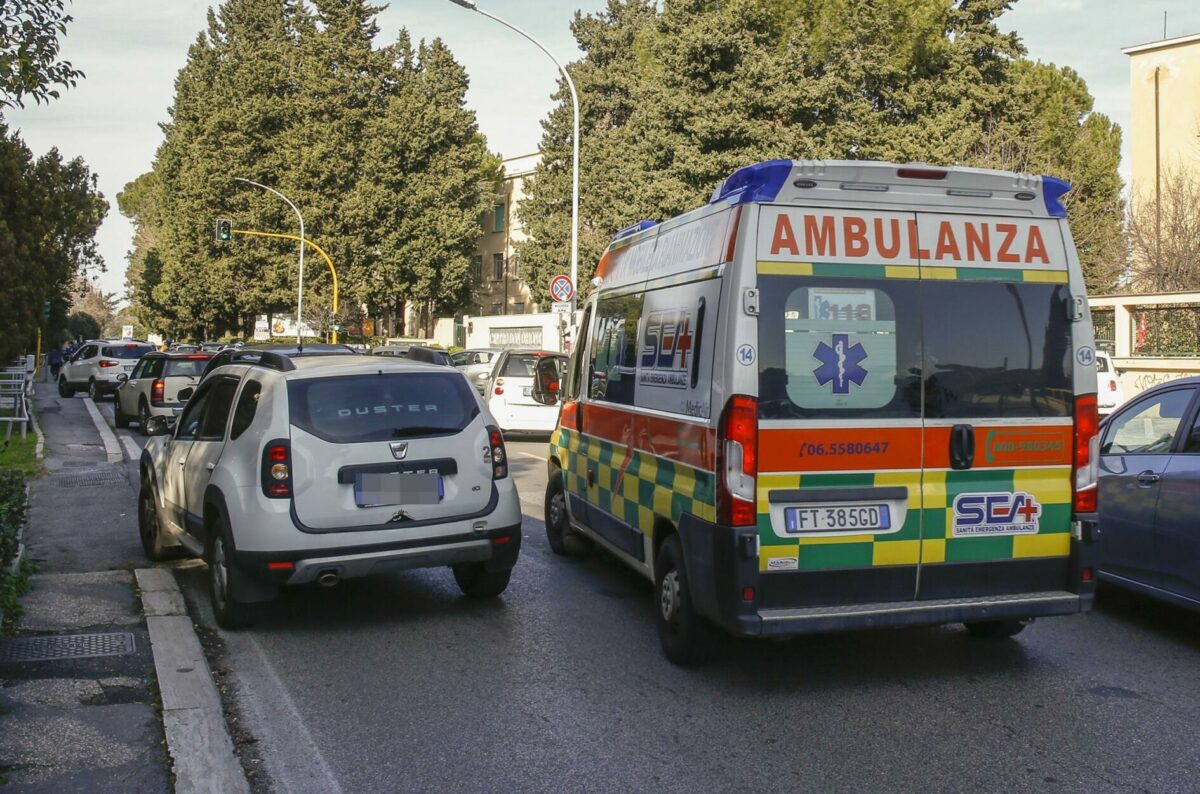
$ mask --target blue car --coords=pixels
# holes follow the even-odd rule
[[[1194,610],[1200,610],[1200,377],[1188,377],[1159,385],[1135,397],[1112,414],[1101,426],[1098,500],[1100,533],[1098,579]]]

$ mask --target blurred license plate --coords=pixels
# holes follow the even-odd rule
[[[827,505],[786,508],[784,512],[786,532],[791,533],[838,531],[871,531],[891,529],[889,505],[883,504],[871,505]]]
[[[530,397],[532,392],[532,387],[522,387],[522,393],[524,397]]]
[[[441,476],[436,473],[364,473],[356,475],[355,484],[355,504],[360,507],[388,505],[416,505],[439,504],[444,493],[444,488]]]

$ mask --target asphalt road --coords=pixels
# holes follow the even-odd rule
[[[343,583],[333,590],[287,590],[252,630],[219,634],[239,730],[255,739],[246,756],[274,791],[715,791],[783,789],[801,791],[1195,791],[1200,784],[1200,676],[1200,616],[1106,588],[1092,614],[1038,621],[1013,640],[974,641],[959,627],[836,634],[779,642],[729,640],[716,662],[698,671],[674,668],[661,656],[654,629],[651,585],[604,555],[565,560],[550,553],[541,521],[545,444],[511,443],[509,449],[525,512],[523,549],[511,585],[499,602],[480,604],[461,597],[448,570],[406,572]],[[213,627],[203,587],[202,566],[178,572],[198,620]]]

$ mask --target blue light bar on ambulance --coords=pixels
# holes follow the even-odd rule
[[[1061,198],[1072,189],[1070,184],[1054,177],[1042,176],[1042,189],[1043,197],[1048,214],[1053,217],[1067,218],[1068,212],[1061,202]]]
[[[755,201],[775,201],[793,167],[792,160],[773,160],[759,163],[741,168],[728,177],[714,192],[709,201],[710,205],[727,200],[734,205]]]
[[[609,242],[614,242],[653,227],[657,225],[657,222],[652,220],[644,220],[618,231]]]

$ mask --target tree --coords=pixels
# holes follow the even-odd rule
[[[1137,292],[1200,291],[1200,175],[1194,170],[1177,167],[1165,170],[1160,181],[1160,192],[1157,199],[1152,191],[1140,191],[1134,198],[1128,220],[1129,239],[1132,251],[1131,264],[1132,285]]]
[[[32,97],[38,105],[60,95],[54,86],[73,87],[83,75],[68,62],[59,60],[59,37],[65,34],[67,25],[73,18],[65,13],[63,0],[6,0],[0,7],[0,107],[24,107],[24,97]]]
[[[572,27],[585,57],[569,66],[579,90],[582,109],[580,285],[585,291],[595,264],[614,231],[643,219],[663,219],[702,204],[721,180],[737,168],[764,159],[860,159],[1015,167],[1020,163],[1073,180],[1076,188],[1068,202],[1089,284],[1107,283],[1121,259],[1120,227],[1119,132],[1105,117],[1095,114],[1085,85],[1073,72],[1028,62],[1018,36],[999,32],[996,22],[1012,0],[740,0],[679,0],[659,5],[647,0],[611,0],[604,12],[577,17]],[[543,161],[529,184],[521,215],[531,238],[518,248],[536,286],[564,265],[569,238],[570,110],[564,92],[543,125]],[[1024,149],[997,156],[1019,143]]]
[[[92,315],[82,311],[77,311],[70,314],[67,318],[67,338],[71,340],[86,340],[100,338],[102,331],[101,325]]]
[[[91,268],[102,269],[103,264],[95,249],[94,235],[107,211],[107,203],[96,187],[96,178],[80,158],[66,162],[55,148],[36,160],[18,136],[9,133],[6,126],[0,123],[0,316],[5,319],[7,332],[0,336],[0,362],[33,347],[36,330],[61,315],[61,307],[76,276]]]
[[[102,332],[114,325],[114,321],[117,314],[119,300],[115,293],[106,293],[86,278],[81,277],[76,280],[72,303],[69,310],[73,313],[83,313],[93,318]]]

